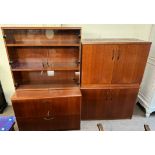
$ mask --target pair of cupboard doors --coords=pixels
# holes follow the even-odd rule
[[[82,86],[92,84],[121,84],[140,83],[141,82],[147,58],[149,52],[150,44],[146,43],[142,44],[131,43],[129,44],[83,44],[82,53]]]
[[[81,118],[84,120],[103,119],[120,119],[131,118],[132,116],[135,103],[138,91],[138,89],[137,87],[133,87],[131,88],[116,88],[118,89],[112,88],[105,88],[85,89],[81,89],[82,95],[82,107]]]

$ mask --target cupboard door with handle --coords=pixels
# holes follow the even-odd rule
[[[109,119],[120,119],[131,118],[133,113],[133,111],[135,104],[138,91],[138,88],[126,88],[124,89],[111,89],[110,91],[110,95],[109,97],[110,101],[107,108],[107,114],[109,117]]]
[[[116,52],[115,64],[114,66],[112,80],[112,84],[121,84],[140,83],[142,79],[143,74],[149,51],[150,45],[151,44],[121,44],[123,45],[119,45],[119,49]]]
[[[84,44],[82,48],[82,85],[97,84],[110,84],[112,79],[112,75],[114,62],[115,56],[115,50],[117,46],[116,45],[100,44],[89,44],[91,45]]]

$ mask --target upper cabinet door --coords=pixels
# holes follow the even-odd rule
[[[142,79],[143,74],[148,55],[149,54],[150,44],[124,44],[120,45],[119,46],[118,50],[116,50],[117,55],[116,53],[115,63],[113,71],[112,84],[121,84],[140,83]]]
[[[97,84],[110,84],[112,79],[112,75],[114,63],[115,55],[115,50],[117,46],[108,44],[106,45],[96,44],[92,44],[90,45],[83,45],[82,50],[82,85]]]

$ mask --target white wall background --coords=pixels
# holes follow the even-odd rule
[[[139,39],[148,40],[149,38],[150,33],[152,25],[146,24],[87,24],[83,25],[85,24],[69,25],[65,24],[62,26],[77,26],[82,27],[82,37],[83,39],[88,38],[135,38]]]
[[[135,38],[145,40],[149,40],[152,24],[139,24],[138,25],[132,24],[120,24],[122,25],[116,24],[76,24],[78,25],[65,24],[59,25],[61,24],[56,24],[54,25],[15,25],[18,26],[78,26],[82,27],[82,37],[83,39],[88,38]],[[15,90],[13,84],[13,82],[11,72],[9,66],[7,57],[6,52],[5,46],[4,44],[1,29],[0,31],[0,78],[7,102],[10,104],[11,104],[11,102],[10,98],[14,92]],[[14,25],[6,25],[9,26],[16,26]],[[0,26],[4,26],[5,25],[0,25]]]

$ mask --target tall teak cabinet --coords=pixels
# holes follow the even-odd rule
[[[80,130],[80,120],[109,119],[120,119],[131,118],[133,111],[139,88],[141,82],[151,43],[134,39],[101,39],[103,40],[93,39],[83,40],[81,46],[81,28],[75,27],[3,27],[2,29],[13,79],[16,91],[12,97],[12,102],[19,129],[20,130]]]

